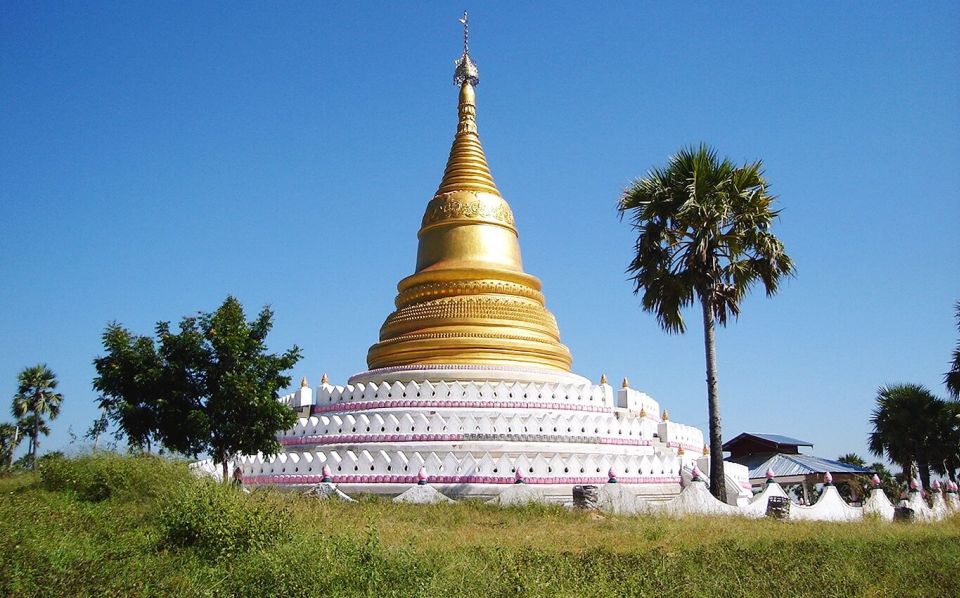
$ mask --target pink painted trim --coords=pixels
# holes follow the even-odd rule
[[[667,447],[676,449],[682,446],[685,450],[698,451],[702,451],[702,446],[698,445],[686,444],[678,442],[673,441],[671,442],[667,442],[666,445]]]
[[[359,443],[379,443],[384,442],[391,443],[414,442],[458,442],[466,440],[466,434],[432,434],[412,433],[410,434],[342,434],[291,435],[280,439],[280,445],[288,446],[329,445],[336,444]],[[653,440],[635,438],[587,437],[593,439],[587,444],[594,444],[625,446],[652,446]],[[537,433],[471,433],[469,441],[501,441],[511,436],[531,436]],[[563,442],[562,435],[560,440],[555,438],[543,442]],[[536,442],[531,439],[525,442]]]
[[[244,485],[307,485],[318,484],[323,480],[321,475],[312,475],[281,474],[275,475],[245,476]],[[370,484],[374,483],[415,484],[418,480],[418,475],[333,475],[333,482],[339,484]],[[515,476],[484,476],[480,475],[458,476],[445,476],[429,475],[426,481],[433,484],[515,484]],[[609,478],[602,476],[547,476],[545,477],[522,477],[525,484],[606,484]],[[680,476],[623,476],[617,478],[618,483],[635,484],[651,484],[680,483]]]
[[[613,412],[610,408],[600,405],[574,405],[556,402],[530,401],[487,401],[435,400],[378,400],[374,401],[344,401],[323,405],[316,405],[311,408],[311,415],[334,412],[344,412],[378,409],[411,408],[457,408],[462,409],[479,408],[502,409],[508,408],[527,409],[547,409],[592,412]]]

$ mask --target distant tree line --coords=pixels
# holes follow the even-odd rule
[[[948,370],[943,376],[949,399],[936,397],[927,387],[916,384],[896,384],[879,387],[876,396],[876,405],[870,420],[873,427],[868,439],[869,450],[877,456],[883,456],[901,467],[907,480],[918,478],[925,488],[929,488],[931,472],[941,475],[957,482],[960,465],[960,340],[957,341]],[[960,301],[955,306],[958,331],[960,331]]]

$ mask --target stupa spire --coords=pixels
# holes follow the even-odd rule
[[[479,72],[469,53],[468,14],[459,19],[464,31],[464,52],[456,62],[454,81],[460,87],[457,128],[440,185],[426,208],[418,235],[419,242],[415,273],[399,282],[396,309],[382,324],[379,342],[368,351],[368,365],[371,369],[418,365],[512,365],[570,372],[570,351],[561,343],[555,317],[545,308],[540,281],[523,270],[517,231],[512,210],[494,183],[477,131],[475,86],[479,84]]]
[[[456,62],[454,83],[460,87],[458,110],[458,127],[443,176],[436,195],[453,191],[472,191],[485,192],[500,196],[489,168],[479,137],[476,119],[476,105],[475,88],[479,83],[479,72],[469,53],[469,43],[468,16],[466,11],[460,21],[464,27],[464,52]]]

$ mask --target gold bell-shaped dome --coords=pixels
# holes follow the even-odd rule
[[[439,189],[427,206],[418,235],[419,243],[415,273],[399,282],[395,308],[381,327],[379,342],[369,349],[367,361],[370,369],[423,365],[467,365],[516,366],[569,372],[572,359],[569,350],[560,341],[556,318],[546,309],[539,279],[523,272],[517,231],[512,211],[496,187],[481,146],[476,123],[475,87],[479,75],[466,50],[458,65],[456,81],[460,86],[457,130]]]

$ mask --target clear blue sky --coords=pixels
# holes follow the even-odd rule
[[[526,270],[540,277],[577,371],[595,381],[602,372],[652,394],[679,421],[704,427],[706,419],[702,333],[695,324],[685,336],[667,336],[641,308],[624,273],[634,234],[614,207],[621,189],[683,145],[705,141],[738,161],[761,158],[784,213],[776,229],[800,271],[776,298],[748,297],[740,321],[718,334],[719,385],[725,437],[745,431],[780,433],[811,440],[822,457],[864,449],[876,387],[901,381],[923,383],[944,395],[941,379],[957,337],[951,306],[960,298],[960,10],[957,3],[652,4],[554,6],[483,2],[471,8],[472,52],[482,72],[477,101],[480,131],[496,181],[517,215]],[[66,402],[45,449],[68,448],[68,427],[80,435],[95,416],[92,359],[101,352],[100,334],[111,319],[146,334],[156,322],[215,308],[231,292],[252,312],[269,303],[276,312],[272,348],[300,345],[306,355],[293,374],[317,382],[324,371],[338,384],[365,367],[365,354],[392,305],[396,282],[413,271],[419,219],[441,176],[456,120],[452,66],[460,51],[459,5],[393,3],[357,8],[341,3],[18,3],[6,0],[0,9],[0,396],[13,397],[20,368],[44,361],[58,373]]]

